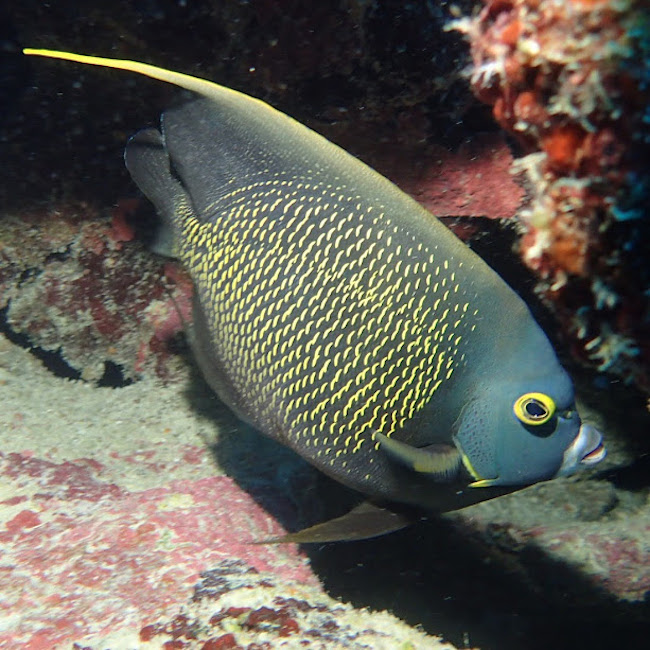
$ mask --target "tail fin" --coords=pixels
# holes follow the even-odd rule
[[[150,128],[140,131],[130,138],[126,146],[124,156],[126,166],[134,181],[145,195],[155,206],[163,221],[151,247],[155,252],[165,256],[174,257],[178,254],[174,241],[174,225],[179,216],[186,217],[188,211],[192,211],[190,198],[181,184],[172,174],[168,155],[164,147],[162,136],[158,130]]]

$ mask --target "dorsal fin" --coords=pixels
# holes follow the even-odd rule
[[[453,234],[436,222],[424,208],[389,181],[358,159],[291,117],[258,99],[208,80],[135,61],[77,54],[63,51],[25,47],[24,54],[128,71],[168,83],[195,93],[214,104],[220,115],[227,115],[225,129],[238,128],[258,150],[262,146],[275,157],[284,159],[271,167],[276,171],[288,168],[284,161],[293,169],[318,170],[323,182],[354,187],[354,194],[376,197],[386,210],[394,210],[404,227],[410,226],[415,232],[437,228],[437,241],[443,240],[459,255],[464,255],[465,247]],[[266,159],[263,167],[270,167]],[[191,190],[192,198],[196,198]]]
[[[236,99],[256,102],[270,110],[275,111],[271,106],[262,101],[208,80],[161,68],[153,65],[135,61],[77,54],[69,52],[45,49],[25,48],[22,53],[31,56],[39,56],[47,58],[58,59],[85,64],[134,72],[141,75],[166,82],[196,93],[205,97],[222,100],[228,97]]]

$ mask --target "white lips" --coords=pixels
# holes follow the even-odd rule
[[[563,458],[562,465],[555,476],[564,476],[573,473],[579,465],[589,466],[600,462],[606,455],[606,449],[602,442],[602,435],[594,428],[586,424],[582,424],[578,434],[575,439],[565,452]]]

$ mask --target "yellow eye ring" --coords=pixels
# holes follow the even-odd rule
[[[555,403],[548,395],[541,393],[526,393],[517,399],[513,406],[514,413],[519,420],[528,425],[540,425],[549,421],[555,413],[556,407]]]

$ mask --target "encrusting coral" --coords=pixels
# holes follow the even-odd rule
[[[650,179],[646,163],[650,141],[650,19],[640,0],[550,0],[488,0],[477,16],[455,20],[449,27],[462,31],[470,41],[473,63],[469,79],[476,97],[492,106],[494,118],[518,143],[524,155],[514,162],[513,171],[523,175],[531,196],[528,206],[518,214],[524,232],[518,247],[523,261],[538,275],[538,290],[555,311],[577,357],[647,389],[650,385],[650,269],[647,262],[650,228],[646,205],[650,189]]]

